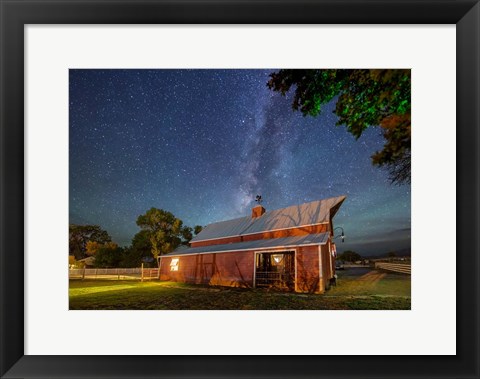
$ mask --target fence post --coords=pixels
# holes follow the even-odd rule
[[[85,278],[85,271],[86,269],[84,265],[83,270],[82,280],[86,279]]]
[[[117,267],[117,277],[118,275],[117,280],[121,279],[120,278],[119,267],[118,269]]]
[[[144,279],[144,263],[142,263],[141,266],[141,280],[143,283]]]

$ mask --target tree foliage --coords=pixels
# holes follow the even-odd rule
[[[141,256],[150,256],[152,247],[150,239],[150,234],[148,230],[144,229],[143,229],[136,233],[132,240],[132,248],[144,254],[144,255]]]
[[[69,255],[74,255],[76,260],[79,260],[85,258],[87,254],[87,244],[89,241],[96,242],[100,244],[104,244],[111,241],[111,237],[106,231],[102,229],[97,225],[81,225],[69,224]]]
[[[127,268],[140,267],[143,262],[143,257],[152,257],[151,251],[148,251],[146,254],[139,250],[135,249],[132,247],[126,247],[124,251],[121,262],[120,263],[120,267]],[[156,265],[154,261],[152,264],[146,264],[145,267],[152,267]]]
[[[194,234],[197,235],[203,230],[203,226],[200,225],[196,225],[194,228]]]
[[[411,79],[410,70],[404,69],[323,69],[315,70],[309,69],[303,70],[287,69],[272,73],[267,84],[269,88],[284,95],[294,86],[295,92],[292,105],[295,110],[301,111],[304,115],[316,116],[322,111],[322,106],[336,98],[336,106],[334,112],[339,118],[336,125],[345,125],[348,131],[358,139],[366,128],[373,126],[380,126],[385,140],[385,144],[383,150],[375,152],[372,157],[372,164],[379,166],[383,166],[388,169],[391,182],[399,184],[404,183],[410,183],[411,129]]]
[[[131,246],[127,249],[125,249],[124,257],[121,263],[121,267],[138,267],[142,264],[142,259],[146,257],[153,257],[152,252],[152,245],[150,241],[150,234],[148,230],[141,229],[133,238]]]
[[[337,256],[337,260],[345,261],[346,262],[354,262],[362,260],[362,258],[359,254],[355,252],[350,250],[346,250],[346,251],[342,253]]]
[[[124,250],[114,243],[110,242],[101,246],[96,253],[95,256],[94,266],[100,268],[115,268],[119,267],[124,255]]]
[[[183,227],[181,231],[182,239],[182,244],[188,244],[188,243],[193,237],[193,228],[186,226],[184,227]]]
[[[162,209],[152,208],[143,215],[140,215],[137,219],[137,224],[148,237],[151,247],[151,253],[156,260],[161,255],[171,252],[181,244],[187,244],[192,237],[192,229],[183,225],[183,221],[177,218],[170,212],[164,210]]]
[[[89,256],[93,256],[97,253],[99,249],[99,248],[103,245],[98,242],[89,240],[86,244],[86,255]]]

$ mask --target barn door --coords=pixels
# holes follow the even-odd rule
[[[295,253],[292,251],[281,251],[283,252],[256,253],[255,282],[255,286],[262,287],[273,287],[283,289],[294,290],[295,286]]]
[[[200,255],[197,261],[196,273],[197,283],[209,284],[212,277],[215,271],[215,254],[204,254]]]

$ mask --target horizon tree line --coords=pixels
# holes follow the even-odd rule
[[[110,235],[98,225],[83,225],[69,224],[69,255],[74,256],[76,261],[89,257],[95,257],[94,266],[105,268],[130,267],[138,267],[142,262],[148,266],[156,266],[158,257],[174,250],[181,245],[188,245],[189,241],[202,230],[202,226],[198,225],[191,227],[184,225],[183,221],[170,212],[153,207],[138,217],[136,221],[141,230],[134,235],[129,246],[121,247],[114,243]]]

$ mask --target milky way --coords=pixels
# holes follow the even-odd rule
[[[70,70],[70,174],[70,223],[97,224],[106,230],[119,245],[128,245],[138,229],[135,222],[137,217],[151,207],[163,208],[173,213],[188,225],[205,225],[212,222],[248,215],[257,194],[262,194],[266,209],[275,209],[337,195],[346,195],[347,199],[334,219],[334,225],[343,227],[347,237],[345,243],[338,242],[339,251],[353,249],[362,254],[378,254],[393,250],[406,252],[410,247],[410,185],[394,186],[389,183],[387,172],[371,164],[371,155],[384,145],[379,128],[371,127],[357,140],[342,126],[335,126],[334,103],[327,104],[319,117],[305,117],[291,109],[291,93],[284,97],[269,90],[266,85],[271,70]]]

